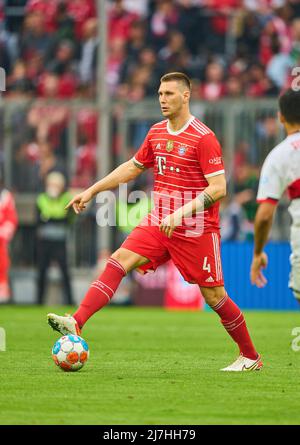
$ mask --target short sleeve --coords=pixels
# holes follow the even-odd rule
[[[202,138],[201,139],[198,145],[197,154],[198,159],[200,163],[201,168],[205,177],[207,178],[221,174],[225,173],[223,161],[222,156],[222,152],[220,144],[218,140],[214,134],[210,133]]]
[[[278,201],[281,197],[285,189],[285,185],[279,171],[276,167],[276,165],[274,161],[274,157],[269,155],[266,159],[263,165],[260,177],[257,199],[258,202],[261,202],[269,200],[273,200]]]
[[[142,168],[150,168],[154,166],[154,156],[150,140],[150,136],[149,132],[146,137],[143,143],[133,158],[133,161],[137,167]]]

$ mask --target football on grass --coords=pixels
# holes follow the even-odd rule
[[[60,367],[64,371],[69,371],[73,372],[81,369],[87,361],[89,357],[89,349],[87,344],[85,340],[79,336],[73,335],[67,335],[60,338],[54,345],[52,349],[52,357],[56,365]]]

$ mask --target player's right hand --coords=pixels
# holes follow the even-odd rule
[[[89,188],[83,192],[77,195],[69,202],[65,208],[66,210],[70,208],[71,207],[73,207],[75,213],[78,214],[80,213],[86,208],[86,204],[93,198],[93,195]]]
[[[268,258],[265,252],[262,252],[259,254],[254,255],[251,266],[250,275],[251,282],[252,284],[257,286],[257,287],[261,288],[265,286],[267,282],[267,280],[263,274],[261,270],[266,268],[268,263]]]

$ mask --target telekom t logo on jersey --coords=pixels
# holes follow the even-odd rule
[[[166,170],[167,166],[166,156],[156,156],[156,158],[158,166],[158,174],[163,175],[164,175],[164,170]],[[170,166],[169,170],[171,171],[169,172],[174,172],[178,173],[180,172],[180,168],[176,167],[176,169],[174,166]]]
[[[164,170],[166,169],[166,156],[156,156],[156,158],[158,165],[158,174],[162,175],[164,174],[163,171]]]

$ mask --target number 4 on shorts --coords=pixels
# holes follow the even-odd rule
[[[209,263],[208,262],[208,257],[206,257],[208,256],[204,257],[203,268],[203,270],[208,271],[206,272],[211,273],[211,267]]]

